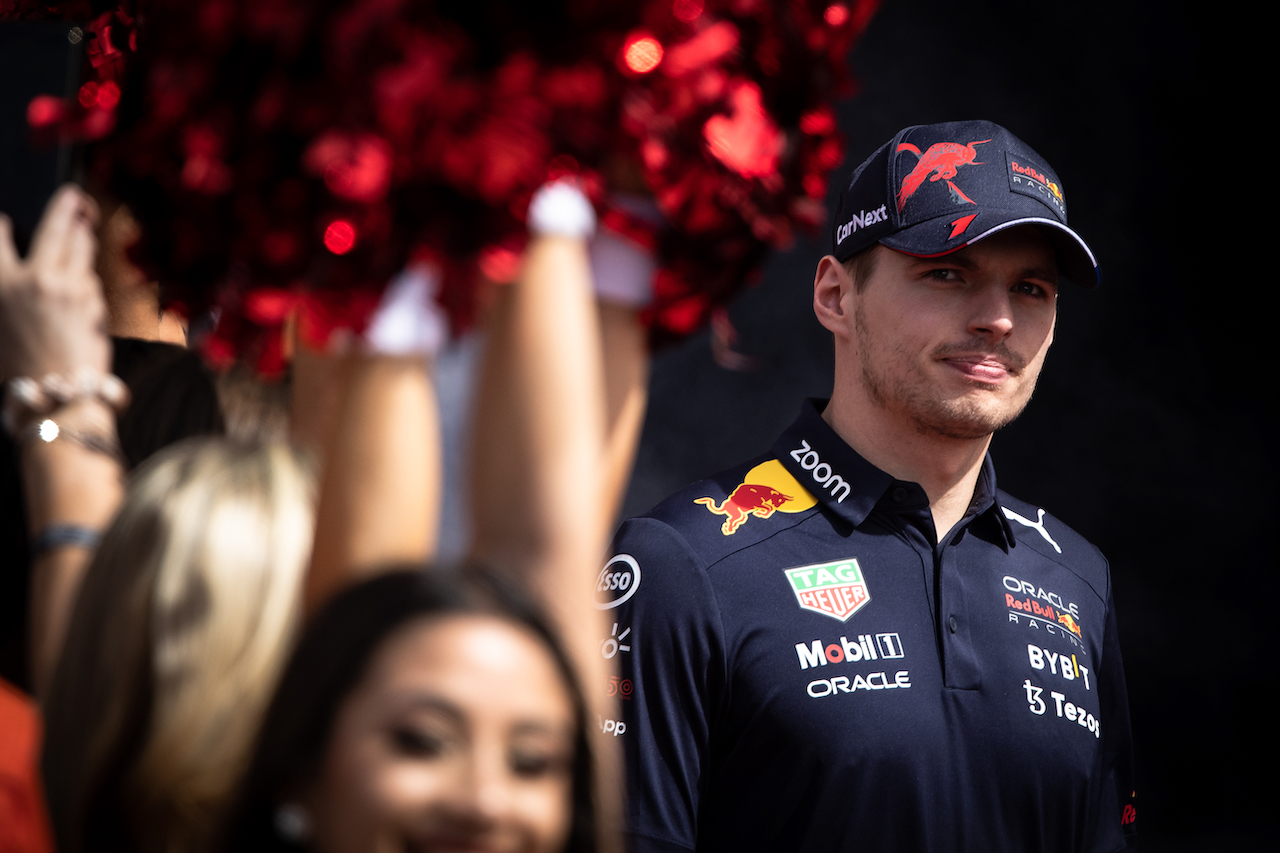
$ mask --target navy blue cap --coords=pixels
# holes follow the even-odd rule
[[[1044,159],[1005,128],[988,121],[963,121],[907,127],[878,149],[855,170],[840,197],[833,225],[832,253],[840,262],[877,243],[916,257],[938,257],[954,252],[1005,228],[1027,224],[1041,225],[1056,251],[1063,278],[1088,289],[1098,284],[1097,262],[1084,240],[1067,225],[1066,205],[1060,179]]]

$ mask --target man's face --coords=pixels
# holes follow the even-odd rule
[[[1056,314],[1058,270],[1051,244],[1035,227],[1023,226],[1000,232],[962,250],[940,258],[919,259],[880,246],[874,271],[859,293],[850,291],[854,327],[849,339],[859,372],[856,377],[872,402],[904,426],[922,433],[961,439],[983,438],[1013,420],[1029,401],[1052,338]]]

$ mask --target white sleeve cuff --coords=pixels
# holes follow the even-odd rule
[[[582,191],[569,181],[557,181],[543,186],[534,194],[528,210],[527,219],[528,228],[533,234],[588,238],[595,232],[596,218],[593,206]]]
[[[415,265],[407,268],[390,283],[384,292],[364,335],[367,347],[370,351],[386,355],[436,354],[448,339],[448,321],[434,297],[440,282],[438,271],[430,265]]]

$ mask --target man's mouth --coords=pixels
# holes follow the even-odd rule
[[[990,355],[974,354],[972,355],[957,355],[940,359],[946,364],[971,380],[987,383],[998,383],[1020,372],[1020,367],[1003,358]]]

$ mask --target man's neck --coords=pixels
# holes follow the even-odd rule
[[[903,425],[873,404],[854,400],[836,393],[824,412],[822,417],[844,441],[870,463],[897,479],[919,484],[928,496],[936,534],[939,541],[963,518],[971,502],[991,436],[974,439],[957,439],[920,431],[912,425]]]

